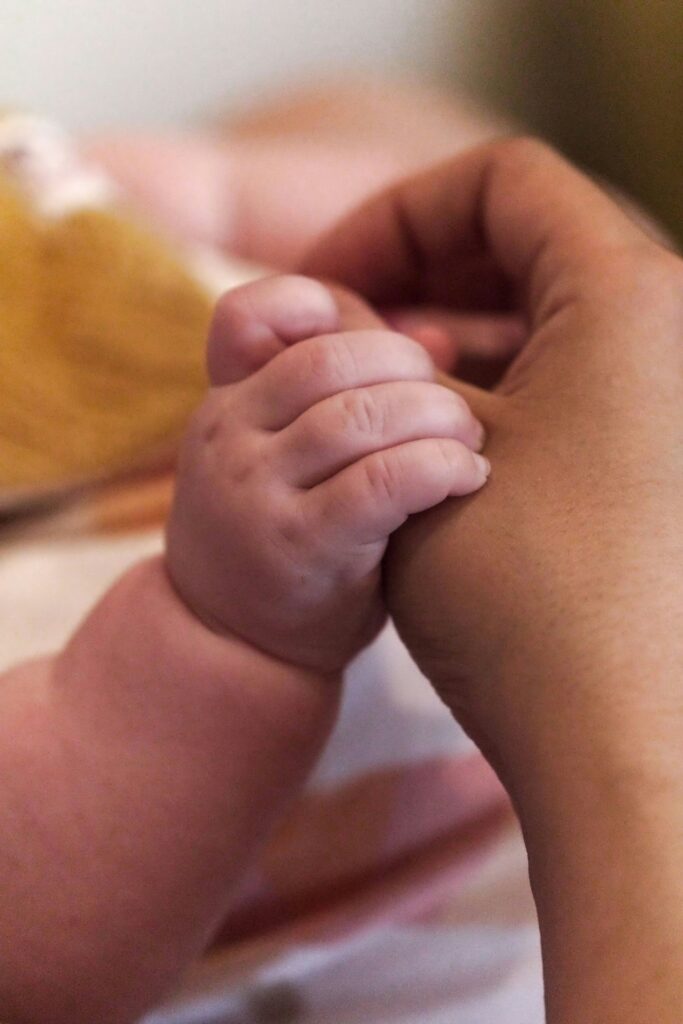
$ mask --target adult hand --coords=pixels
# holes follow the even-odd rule
[[[481,496],[447,504],[407,524],[394,541],[386,567],[387,596],[400,631],[421,667],[490,758],[515,800],[525,832],[544,945],[549,1021],[680,1021],[683,1015],[683,871],[683,755],[683,262],[648,236],[597,187],[541,144],[519,139],[487,146],[394,188],[360,210],[323,242],[308,260],[306,271],[352,286],[378,305],[406,298],[455,309],[518,310],[527,318],[530,340],[493,394],[464,389],[488,430],[492,477]]]
[[[377,190],[406,175],[500,133],[502,126],[493,116],[458,97],[420,85],[385,82],[380,79],[348,79],[343,82],[321,82],[257,102],[240,115],[223,118],[223,124],[179,137],[126,133],[91,139],[84,150],[120,183],[129,199],[180,240],[202,243],[280,270],[294,269],[319,234]],[[391,317],[394,326],[427,345],[441,365],[451,368],[458,353],[475,378],[495,372],[522,341],[519,323],[509,317],[458,316],[444,318],[440,310],[410,310],[400,304]]]

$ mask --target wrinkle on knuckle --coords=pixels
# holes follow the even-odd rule
[[[344,393],[341,397],[341,406],[342,416],[341,429],[347,433],[350,429],[359,436],[366,438],[374,438],[382,435],[385,425],[385,420],[381,403],[366,390],[358,389],[359,390]]]
[[[192,414],[189,423],[188,433],[196,438],[201,444],[213,446],[223,440],[233,419],[231,406],[224,389],[218,389],[209,393],[203,404]]]
[[[221,430],[222,423],[220,414],[214,403],[208,400],[193,412],[189,419],[186,436],[204,445],[212,445],[215,441]]]
[[[321,536],[307,511],[305,502],[299,502],[282,500],[272,517],[268,534],[268,546],[272,553],[281,574],[296,581],[297,585],[302,585],[310,567],[321,564],[323,543]]]
[[[365,481],[367,488],[372,500],[381,503],[395,503],[400,487],[400,472],[398,459],[390,456],[383,452],[379,452],[372,458],[367,460],[364,465]]]
[[[462,474],[467,468],[467,464],[472,457],[463,446],[455,442],[444,439],[435,439],[431,461],[436,477],[449,476]]]
[[[200,455],[205,467],[205,472],[213,482],[213,487],[217,494],[225,494],[227,489],[231,487],[243,488],[257,479],[267,466],[267,455],[262,446],[257,443],[257,439],[249,435],[247,431],[236,431],[233,424],[219,416],[201,424],[202,445]]]

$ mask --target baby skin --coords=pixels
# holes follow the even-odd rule
[[[380,583],[381,562],[390,534],[412,514],[483,486],[489,465],[479,453],[484,433],[461,397],[435,381],[435,368],[424,348],[385,327],[360,301],[301,277],[267,279],[225,295],[217,307],[208,347],[210,393],[188,429],[180,457],[176,498],[168,529],[166,554],[135,567],[109,591],[59,655],[17,667],[0,680],[0,949],[0,1019],[8,1023],[123,1024],[134,1020],[166,991],[183,968],[206,947],[228,909],[236,885],[320,752],[334,720],[343,668],[377,633],[385,619]]]
[[[466,495],[482,485],[488,473],[488,461],[479,454],[484,432],[461,397],[435,381],[434,365],[424,349],[403,335],[392,333],[358,298],[333,292],[315,281],[292,276],[265,280],[226,295],[216,310],[207,356],[213,389],[190,427],[181,453],[175,506],[168,529],[168,567],[177,591],[198,617],[221,635],[235,636],[278,659],[326,675],[339,673],[353,656],[373,639],[386,618],[380,591],[380,564],[390,535],[412,514],[436,505],[450,495]]]

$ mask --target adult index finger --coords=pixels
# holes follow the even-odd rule
[[[337,280],[381,305],[432,292],[435,278],[443,282],[443,268],[489,256],[500,273],[518,288],[535,326],[557,305],[560,295],[598,286],[609,250],[646,239],[639,227],[595,184],[545,144],[529,139],[512,139],[486,145],[395,186],[366,203],[320,241],[305,263],[305,272]],[[467,306],[460,294],[456,304]]]

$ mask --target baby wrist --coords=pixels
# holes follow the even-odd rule
[[[236,707],[265,733],[272,731],[281,736],[288,732],[304,740],[308,730],[333,719],[339,686],[313,672],[269,656],[236,637],[212,631],[184,603],[170,582],[162,556],[135,565],[116,583],[86,619],[57,661],[64,692],[78,694],[78,705],[83,711],[92,703],[107,700],[109,713],[126,720],[126,727],[144,727],[168,715],[182,720],[185,731],[195,729],[220,732],[221,723],[233,715]]]

